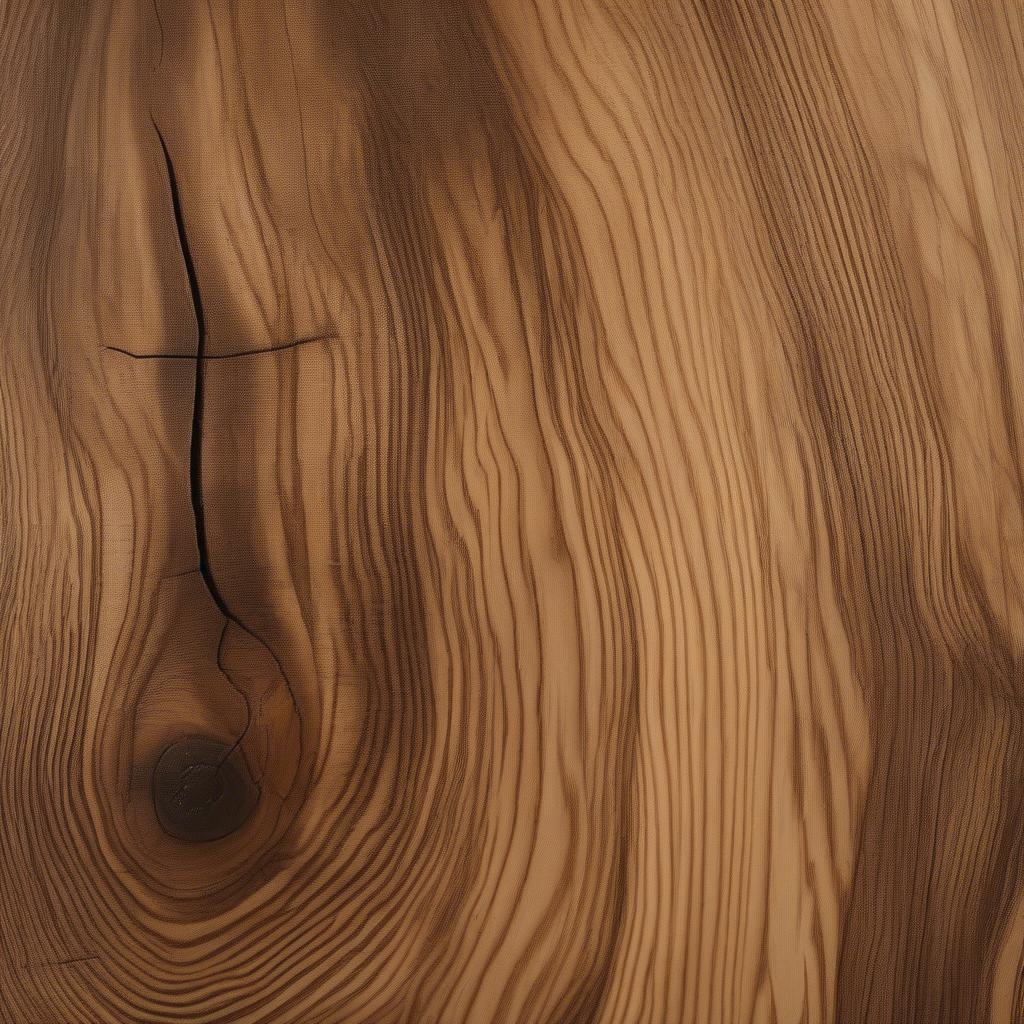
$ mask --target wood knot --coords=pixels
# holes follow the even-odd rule
[[[237,748],[208,737],[188,736],[169,745],[161,755],[154,769],[152,781],[153,802],[159,825],[171,836],[181,841],[195,843],[214,841],[235,832],[249,819],[259,799],[259,791],[251,779]]]

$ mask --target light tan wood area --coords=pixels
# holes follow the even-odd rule
[[[0,6],[0,1016],[1,1024],[1010,1024],[1024,1020],[1024,536],[1022,246],[1024,7],[971,0],[9,0]]]

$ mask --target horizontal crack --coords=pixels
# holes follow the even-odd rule
[[[227,353],[204,354],[156,353],[138,353],[116,346],[103,346],[104,350],[114,352],[138,360],[159,359],[177,359],[195,362],[199,360],[208,361],[241,358],[285,351],[313,343],[339,340],[336,334],[323,334],[298,339],[285,344],[265,348],[241,350]]]
[[[81,963],[97,961],[105,958],[98,954],[85,955],[55,960],[29,962],[19,965],[21,970],[27,972],[35,972],[58,967],[70,966]]]

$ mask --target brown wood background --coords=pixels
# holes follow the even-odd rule
[[[451,1024],[1007,1024],[1024,1021],[1024,614],[1022,220],[1024,7],[1011,0],[0,0],[0,1021],[4,1024],[141,1022]],[[224,753],[160,797],[158,759],[196,735]],[[208,842],[168,832],[159,800],[189,828],[230,831]]]

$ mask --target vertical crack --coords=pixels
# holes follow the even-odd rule
[[[195,376],[189,460],[190,492],[199,562],[199,572],[213,600],[226,619],[236,622],[216,584],[210,565],[202,492],[202,431],[205,391],[205,353],[206,333],[204,312],[194,263],[185,227],[175,169],[165,140],[155,120],[152,121],[161,147],[166,169],[177,236],[186,272],[197,330],[197,346],[195,360]]]
[[[198,571],[211,598],[225,620],[217,645],[217,664],[229,683],[244,700],[246,708],[246,723],[241,733],[225,752],[219,763],[224,763],[240,745],[251,727],[253,719],[252,704],[247,693],[235,683],[222,661],[223,648],[228,625],[232,624],[262,646],[271,656],[289,695],[301,728],[301,716],[295,694],[279,659],[267,643],[253,630],[243,623],[231,609],[218,586],[211,566],[203,500],[203,429],[206,371],[206,324],[196,270],[185,226],[177,177],[169,149],[155,118],[150,117],[164,158],[177,237],[186,273],[197,330],[197,345],[195,357],[195,379],[191,425],[189,464],[190,495],[198,556]]]

